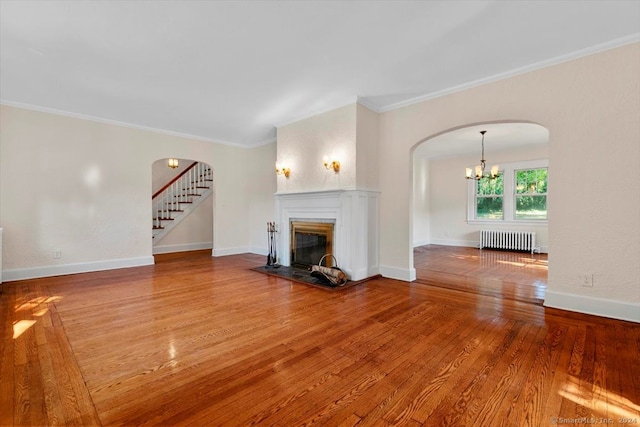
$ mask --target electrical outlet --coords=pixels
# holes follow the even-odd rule
[[[579,277],[579,282],[580,286],[585,287],[593,287],[593,274],[581,274]]]
[[[59,249],[57,249],[53,251],[52,255],[53,259],[58,259],[62,258],[62,251]]]

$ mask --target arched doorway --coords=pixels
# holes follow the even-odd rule
[[[547,129],[537,124],[520,122],[475,124],[448,130],[421,142],[413,151],[412,231],[414,266],[416,270],[416,281],[460,290],[541,304],[546,290],[548,239],[547,211],[533,210],[523,202],[533,200],[546,208],[549,133]],[[536,233],[536,245],[542,254],[489,249],[481,251],[477,249],[481,230]],[[499,165],[499,179],[465,179],[465,170],[479,164],[482,156],[482,135],[479,131],[486,131],[484,145],[485,171],[488,175],[492,165]],[[541,179],[545,192],[529,193],[524,182],[527,173]]]
[[[199,250],[212,250],[213,244],[213,171],[211,166],[205,163],[189,159],[165,159],[156,160],[152,166],[152,185],[153,255],[159,254],[194,251]]]

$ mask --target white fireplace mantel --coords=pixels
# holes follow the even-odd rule
[[[281,265],[290,266],[290,221],[298,219],[307,220],[335,220],[334,235],[334,253],[339,265],[349,276],[351,280],[360,280],[378,274],[379,266],[378,207],[380,194],[374,190],[355,190],[340,190],[288,193],[279,193],[275,195],[276,203],[276,221],[279,232],[277,247]]]

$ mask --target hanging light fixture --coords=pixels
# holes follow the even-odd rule
[[[177,168],[179,165],[178,159],[174,158],[169,158],[168,161],[168,167],[172,168],[173,169]]]
[[[490,174],[485,175],[484,170],[485,172],[486,162],[484,158],[484,137],[487,132],[485,129],[479,132],[482,136],[482,148],[480,165],[475,166],[475,175],[473,175],[474,170],[470,168],[466,168],[466,179],[472,179],[479,180],[485,178],[494,179],[498,177],[499,171],[499,166],[497,165],[492,166]]]

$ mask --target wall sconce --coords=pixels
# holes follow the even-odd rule
[[[329,170],[333,169],[334,172],[337,173],[340,171],[340,161],[336,160],[329,161],[327,156],[326,155],[323,159],[323,164],[326,169]]]
[[[290,176],[290,168],[282,166],[278,163],[276,163],[276,173],[279,175],[283,175],[287,178],[291,177]]]
[[[180,166],[179,165],[178,159],[174,158],[169,158],[168,161],[168,167],[174,169]]]

